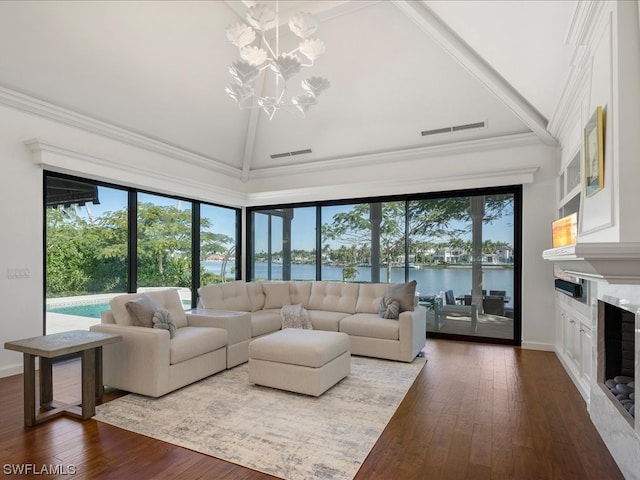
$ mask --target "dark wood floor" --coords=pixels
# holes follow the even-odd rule
[[[525,350],[504,346],[428,339],[425,349],[428,362],[356,476],[356,480],[467,479],[619,479],[623,477],[589,419],[584,402],[553,353]],[[23,426],[22,399],[22,375],[0,379],[0,465],[33,464],[37,467],[52,464],[73,465],[78,473],[63,478],[140,479],[154,478],[199,479],[245,479],[256,480],[274,478],[248,469],[91,420],[83,422],[63,417],[29,428]],[[55,398],[62,399],[79,395],[79,366],[77,360],[58,365],[54,369]],[[106,401],[119,396],[122,392],[107,392]],[[54,477],[38,474],[39,479]]]

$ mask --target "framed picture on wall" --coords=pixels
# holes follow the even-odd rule
[[[589,120],[584,131],[584,173],[585,191],[588,198],[604,188],[604,145],[603,108],[599,105],[596,110]]]

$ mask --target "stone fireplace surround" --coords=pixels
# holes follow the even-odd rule
[[[543,254],[543,258],[553,262],[567,273],[589,281],[590,299],[587,307],[594,322],[591,349],[591,372],[594,372],[589,383],[587,406],[591,419],[625,477],[629,479],[640,479],[640,421],[637,414],[635,419],[623,413],[624,408],[615,401],[604,384],[604,336],[603,319],[599,317],[599,306],[604,302],[632,313],[635,317],[635,352],[634,371],[636,385],[640,379],[640,242],[630,243],[583,243],[547,250]],[[580,310],[584,305],[575,305],[576,310]]]
[[[593,380],[590,390],[590,396],[588,408],[592,421],[624,474],[626,478],[640,479],[640,421],[637,414],[635,419],[631,418],[620,404],[612,398],[604,384],[604,330],[603,319],[598,316],[598,310],[602,312],[603,308],[598,309],[598,301],[607,303],[627,311],[635,315],[635,381],[638,385],[640,366],[640,285],[616,285],[601,281],[592,281],[593,287],[592,291],[597,291],[597,298],[592,300],[591,307],[595,309],[594,314],[598,322],[593,341],[592,351],[595,364]]]

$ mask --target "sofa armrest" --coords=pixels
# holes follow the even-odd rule
[[[399,316],[399,338],[401,345],[401,352],[402,360],[411,362],[424,347],[426,339],[426,308],[422,306],[418,306],[412,311],[401,312]]]
[[[104,383],[112,387],[128,391],[134,391],[145,395],[158,396],[158,392],[167,391],[169,383],[170,348],[170,338],[167,330],[133,326],[125,326],[114,324],[98,324],[90,327],[91,331],[117,334],[122,336],[122,342],[103,347]]]
[[[190,326],[203,327],[213,327],[222,328],[226,330],[228,334],[228,345],[240,343],[251,339],[251,314],[247,312],[235,311],[228,311],[209,309],[193,309],[187,313],[187,320]]]

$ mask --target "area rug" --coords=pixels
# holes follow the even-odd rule
[[[289,480],[330,479],[352,479],[426,362],[425,358],[417,357],[412,364],[353,356],[351,374],[318,398],[248,384],[247,364],[230,369],[157,399],[131,394],[98,406],[94,419],[128,430]]]

